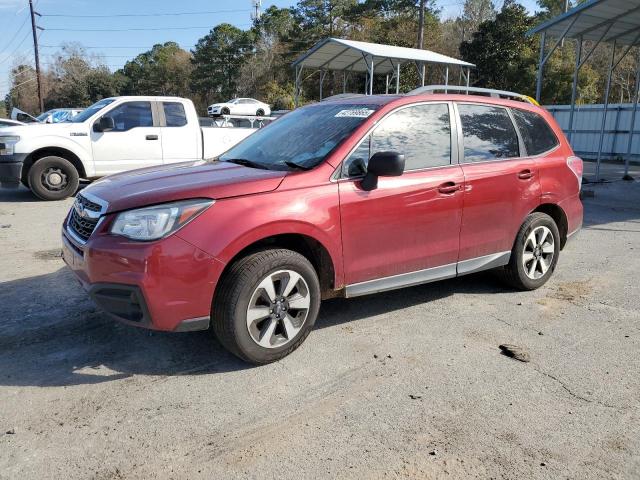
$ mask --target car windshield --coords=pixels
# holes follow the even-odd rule
[[[115,99],[110,98],[101,100],[87,108],[78,114],[67,120],[74,123],[81,123],[83,122],[108,105],[115,101]]]
[[[258,131],[219,157],[219,160],[241,163],[250,167],[277,170],[308,170],[317,166],[344,140],[373,113],[380,105],[322,103],[301,108],[285,115],[266,127]]]

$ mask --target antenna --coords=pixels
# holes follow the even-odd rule
[[[261,16],[261,12],[262,0],[252,0],[252,7],[251,18],[253,22],[256,22],[260,20]]]

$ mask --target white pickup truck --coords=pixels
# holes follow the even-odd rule
[[[256,130],[252,121],[251,128],[229,128],[234,124],[224,121],[217,127],[201,127],[194,105],[190,100],[176,97],[156,97],[137,96],[108,98],[97,102],[66,122],[54,124],[37,124],[1,128],[0,133],[0,184],[4,187],[17,187],[21,183],[31,189],[34,194],[45,200],[60,200],[72,195],[77,191],[80,179],[94,179],[118,172],[163,164],[212,158],[221,154]]]

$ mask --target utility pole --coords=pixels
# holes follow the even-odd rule
[[[422,49],[424,41],[424,24],[425,4],[425,0],[420,0],[419,15],[419,20],[418,43],[418,49]]]
[[[44,107],[42,91],[41,74],[40,68],[39,53],[37,33],[37,29],[43,30],[42,28],[37,26],[35,17],[36,15],[41,16],[40,14],[34,11],[33,2],[32,0],[29,0],[29,4],[31,17],[32,29],[34,45],[35,61],[36,71],[37,85],[39,104],[41,114],[44,110]]]

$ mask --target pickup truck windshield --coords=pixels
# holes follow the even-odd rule
[[[103,99],[92,105],[84,110],[78,114],[67,120],[73,123],[81,123],[83,122],[108,105],[115,101],[115,99]]]
[[[344,140],[373,113],[378,109],[381,105],[320,103],[295,110],[261,129],[219,157],[220,161],[228,161],[261,168],[276,170],[308,170],[318,165]]]

